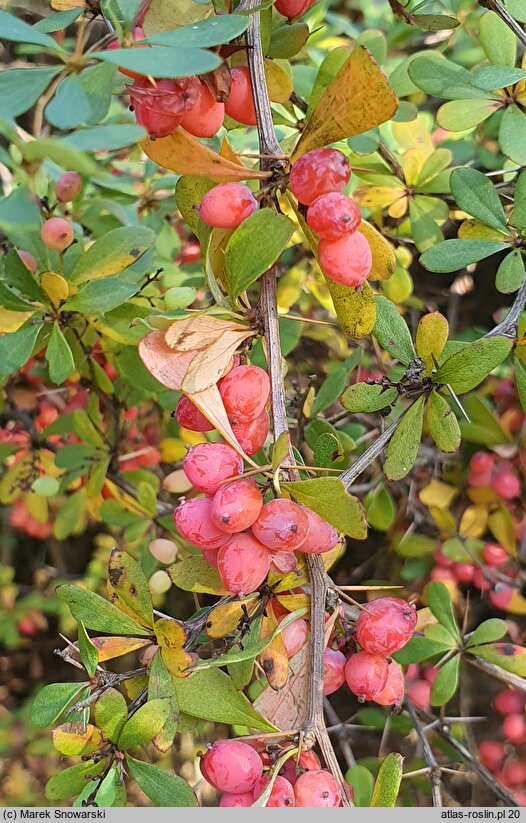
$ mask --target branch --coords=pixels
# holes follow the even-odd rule
[[[404,411],[381,435],[352,465],[339,476],[348,490],[351,487],[354,481],[381,453],[384,448],[388,443],[399,425],[406,412]]]
[[[510,310],[504,320],[487,333],[484,337],[488,338],[498,336],[505,336],[513,339],[517,339],[518,329],[518,325],[519,319],[526,306],[526,279],[518,291]]]
[[[424,759],[428,767],[431,780],[433,805],[435,807],[444,807],[441,790],[441,775],[440,770],[422,725],[413,704],[410,700],[406,700],[406,707],[409,714],[419,741]]]
[[[498,0],[478,0],[479,5],[492,11],[498,15],[514,33],[524,46],[526,46],[526,33],[524,30],[502,5]]]
[[[483,659],[475,655],[467,654],[463,656],[463,661],[468,663],[473,667],[488,674],[504,683],[510,688],[526,691],[526,680],[514,674],[503,669],[497,665]]]

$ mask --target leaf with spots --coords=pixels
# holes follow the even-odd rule
[[[469,653],[477,656],[505,670],[521,677],[526,677],[526,649],[520,646],[510,643],[492,643],[485,645],[477,646],[467,649]]]
[[[82,283],[112,276],[118,274],[138,260],[155,242],[155,233],[150,229],[144,226],[131,226],[127,227],[121,227],[108,232],[93,243],[81,256],[71,274],[70,279],[78,285]]]
[[[154,622],[152,602],[147,580],[141,568],[131,555],[117,549],[113,549],[110,556],[108,568],[108,588],[110,592],[110,599],[124,611],[143,625],[151,628]]]
[[[184,646],[187,636],[186,629],[183,623],[175,619],[163,618],[155,622],[155,631],[158,645],[160,645],[162,661],[170,674],[176,677],[187,677],[190,673],[189,668],[195,660],[195,655],[190,654],[184,650]]]
[[[73,616],[84,623],[85,627],[95,631],[142,636],[146,636],[150,634],[149,630],[145,628],[118,608],[96,593],[86,590],[72,584],[64,584],[57,587],[56,594],[59,599],[67,603]]]

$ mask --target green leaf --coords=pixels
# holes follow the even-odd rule
[[[481,172],[471,168],[454,169],[450,177],[451,191],[459,207],[464,211],[484,224],[505,232],[507,231],[507,224],[506,217],[496,189],[489,179]]]
[[[78,129],[70,134],[64,136],[63,141],[72,147],[82,151],[109,151],[129,146],[137,143],[145,137],[147,133],[143,128],[137,125],[126,125],[121,123],[113,125],[105,125],[82,129]]]
[[[337,458],[342,456],[342,447],[340,441],[337,436],[330,432],[324,432],[316,441],[313,455],[314,465],[321,467],[330,467]]]
[[[53,534],[59,540],[63,540],[72,535],[80,533],[84,530],[86,522],[87,492],[86,488],[82,486],[79,490],[68,496],[65,502],[60,508],[55,518],[53,525]]]
[[[348,379],[360,361],[361,355],[361,351],[358,347],[350,357],[349,357],[330,374],[319,389],[314,400],[310,414],[311,418],[315,417],[338,400],[341,394],[344,389]]]
[[[123,603],[127,610],[131,610],[143,626],[153,627],[154,622],[152,601],[147,579],[142,569],[134,558],[128,553],[114,548],[110,555],[108,567],[108,581],[111,588],[116,594],[118,601]]]
[[[526,415],[526,366],[515,357],[514,361],[515,379],[519,401],[524,412]]]
[[[428,401],[426,405],[426,422],[429,433],[433,439],[438,449],[443,452],[448,453],[457,451],[460,445],[461,439],[461,432],[457,418],[453,410],[447,401],[436,391],[432,391],[428,397]]]
[[[71,278],[77,285],[102,278],[108,278],[118,274],[136,262],[155,242],[155,232],[144,226],[126,226],[107,232],[87,249],[77,263],[71,274]]]
[[[228,241],[225,251],[225,266],[228,289],[233,298],[237,297],[275,263],[287,245],[294,231],[294,224],[288,217],[276,213],[268,209],[262,209],[255,212],[236,229]]]
[[[120,770],[114,765],[105,776],[100,785],[94,799],[95,804],[99,807],[110,807],[113,805],[117,792],[118,783],[120,776]]]
[[[491,63],[495,65],[501,65],[514,67],[516,62],[517,43],[515,34],[499,16],[494,11],[488,11],[479,19],[479,30],[480,42],[485,53]]]
[[[12,290],[7,287],[0,281],[0,307],[11,311],[22,312],[34,311],[35,307],[34,305],[26,301],[20,297]]]
[[[104,692],[96,701],[94,707],[94,721],[97,726],[111,742],[116,743],[124,726],[127,721],[127,704],[123,695],[116,688],[108,688]]]
[[[460,655],[456,655],[442,666],[440,668],[432,684],[430,700],[432,706],[443,706],[452,698],[456,691],[458,686],[461,659]]]
[[[421,264],[430,271],[439,273],[456,271],[464,268],[470,264],[478,262],[498,252],[503,251],[510,247],[504,242],[469,240],[451,239],[446,240],[427,250],[420,257]]]
[[[422,28],[429,31],[434,31],[449,30],[457,27],[460,25],[460,21],[453,17],[447,15],[433,14],[413,14],[413,18],[416,24]]]
[[[289,59],[295,56],[302,50],[310,36],[310,31],[307,23],[297,22],[272,28],[270,43],[265,55],[274,59]]]
[[[454,639],[460,639],[460,632],[454,614],[450,595],[446,586],[441,581],[433,581],[426,586],[425,591],[427,605],[436,619],[449,633]]]
[[[104,758],[97,763],[92,760],[86,762],[82,762],[54,774],[48,781],[45,788],[45,796],[48,800],[55,801],[68,799],[78,794],[87,786],[87,776],[95,776],[101,773],[107,765]],[[90,781],[89,786],[94,786]]]
[[[526,113],[516,105],[510,105],[505,110],[502,116],[499,129],[499,144],[502,152],[514,162],[522,165],[526,164],[526,143],[522,138],[526,129]]]
[[[170,566],[167,570],[174,585],[185,591],[223,595],[227,592],[219,576],[218,570],[210,566],[204,558],[199,554],[185,559]]]
[[[32,232],[40,231],[42,221],[40,211],[31,192],[21,187],[16,189],[6,197],[0,198],[0,228],[9,236],[16,232],[23,234],[28,234]]]
[[[198,807],[198,802],[190,786],[180,777],[172,773],[161,769],[149,763],[134,759],[130,755],[126,755],[126,765],[130,775],[142,790],[156,806],[165,807]]]
[[[217,69],[221,64],[221,57],[209,51],[179,45],[176,49],[159,46],[153,46],[149,48],[133,49],[118,49],[92,53],[89,57],[108,62],[120,67],[142,74],[156,78],[180,78],[207,73]]]
[[[174,682],[178,697],[180,712],[217,723],[224,723],[230,725],[241,725],[261,731],[268,732],[277,731],[276,727],[257,712],[242,692],[236,690],[230,677],[218,667],[195,672],[188,677],[182,678],[175,678]]]
[[[194,47],[207,48],[224,44],[238,37],[246,31],[249,21],[245,15],[228,14],[221,16],[215,16],[195,23],[189,26],[185,26],[151,35],[146,39],[152,44],[176,47]]]
[[[5,260],[5,272],[4,276],[6,284],[15,288],[31,300],[44,304],[48,303],[48,298],[39,285],[35,277],[22,261],[17,252],[13,249],[7,253]]]
[[[475,87],[488,91],[501,89],[507,86],[513,85],[521,80],[526,78],[526,71],[522,69],[518,69],[506,66],[498,65],[494,65],[479,69],[473,73],[471,82]]]
[[[152,739],[161,729],[168,716],[170,708],[168,699],[152,699],[140,707],[129,719],[125,724],[119,736],[117,746],[122,751],[144,745],[152,740]]]
[[[434,377],[435,383],[449,384],[455,393],[462,394],[471,390],[481,383],[486,376],[508,356],[514,342],[507,337],[499,337],[482,338],[471,343],[445,361],[439,368]]]
[[[505,621],[497,618],[491,618],[482,622],[473,632],[467,641],[466,646],[468,648],[483,644],[491,643],[500,640],[506,635],[508,628]]]
[[[503,4],[509,13],[518,21],[522,22],[522,23],[526,22],[526,8],[524,5],[523,0],[503,0]]]
[[[205,177],[193,176],[182,176],[178,181],[176,185],[175,192],[177,207],[186,223],[191,230],[198,238],[204,249],[211,234],[211,228],[202,222],[200,218],[198,208],[205,194],[217,184]]]
[[[526,677],[526,649],[521,646],[515,645],[511,643],[493,643],[489,644],[470,648],[468,652],[496,665],[505,670],[524,678]]]
[[[426,637],[413,636],[404,647],[393,655],[394,659],[401,665],[407,665],[413,663],[417,664],[437,656],[442,655],[454,647],[454,642],[445,643]]]
[[[300,503],[306,506],[332,525],[339,531],[356,539],[365,539],[367,535],[367,529],[364,511],[359,500],[347,492],[342,481],[334,477],[322,477],[316,479],[301,481],[285,482],[281,484],[283,490],[287,492]]]
[[[470,442],[490,446],[501,445],[510,442],[510,437],[502,428],[495,414],[494,410],[489,404],[487,400],[475,394],[471,394],[462,399],[462,405],[471,422],[460,420],[460,427],[463,438]]]
[[[408,75],[417,87],[428,94],[442,99],[466,101],[472,99],[484,99],[488,96],[482,91],[474,87],[471,82],[472,77],[469,71],[461,66],[436,54],[432,55],[428,54],[413,59],[407,68]]]
[[[140,289],[140,285],[123,282],[121,278],[117,276],[104,278],[88,283],[63,305],[63,310],[79,312],[89,314],[104,314],[123,304]]]
[[[89,676],[93,677],[97,668],[98,662],[98,652],[96,647],[91,640],[82,622],[79,620],[78,627],[78,643],[80,659],[84,666]]]
[[[367,521],[370,526],[378,531],[385,532],[389,530],[395,521],[397,509],[393,498],[389,491],[384,485],[380,485],[375,489],[367,494],[364,500]]]
[[[100,64],[84,69],[80,74],[67,76],[59,85],[54,96],[45,109],[46,118],[53,125],[61,129],[67,129],[74,128],[82,123],[92,123],[97,124],[105,119],[111,104],[113,88],[117,71],[115,67],[109,64]]]
[[[38,728],[44,728],[55,722],[78,694],[84,688],[85,684],[81,683],[56,683],[45,686],[38,692],[31,704],[29,714],[29,719],[32,724]]]
[[[72,351],[61,330],[58,322],[54,322],[53,328],[46,352],[46,358],[49,368],[49,376],[52,382],[58,385],[62,384],[69,376],[75,367]]]
[[[382,385],[376,385],[364,383],[357,383],[347,388],[341,397],[341,403],[347,410],[355,413],[362,412],[369,413],[378,411],[389,406],[397,400],[398,394],[396,388],[383,389]]]
[[[521,252],[516,248],[502,260],[496,274],[495,285],[498,291],[502,293],[512,293],[518,290],[524,279],[524,263]]]
[[[354,796],[353,800],[355,807],[366,807],[370,805],[371,798],[375,781],[373,775],[369,769],[359,763],[350,767],[345,774],[345,781],[353,788]]]
[[[26,23],[22,20],[4,11],[0,10],[0,39],[8,40],[17,43],[27,43],[37,45],[49,50],[63,52],[63,48],[51,37]]]
[[[513,208],[510,219],[511,224],[517,228],[522,229],[526,228],[526,169],[520,173],[516,179],[514,194],[514,201]]]
[[[0,377],[5,377],[21,369],[29,359],[33,352],[42,324],[33,324],[25,327],[14,333],[4,335],[0,337]]]
[[[373,790],[370,803],[370,807],[394,807],[398,798],[403,772],[403,758],[401,754],[392,752],[383,760],[378,773]]]
[[[443,105],[437,112],[437,121],[442,128],[455,132],[467,130],[473,128],[488,118],[503,106],[502,104],[493,100],[454,100]]]
[[[31,490],[42,497],[52,497],[56,495],[60,488],[60,484],[56,477],[41,476],[34,481],[31,486]]]
[[[53,13],[48,16],[41,19],[36,23],[34,24],[34,28],[47,33],[59,31],[71,25],[84,11],[78,7],[63,12]]]
[[[373,334],[383,348],[405,365],[409,364],[416,355],[408,326],[403,319],[395,305],[387,297],[379,296],[375,300],[377,311],[377,319],[373,330]]]
[[[140,636],[147,636],[151,633],[129,617],[109,602],[95,593],[71,584],[62,584],[55,589],[57,597],[68,604],[74,618],[83,622],[86,627],[96,631],[100,631],[108,634]]]
[[[160,652],[158,650],[152,659],[149,667],[148,700],[159,698],[168,699],[170,710],[166,721],[154,741],[154,745],[161,751],[168,751],[173,744],[177,729],[180,714],[177,696],[173,678],[166,667]]]
[[[386,477],[390,480],[397,480],[406,476],[412,468],[418,454],[422,433],[425,404],[425,398],[422,394],[405,412],[387,447],[383,470]]]
[[[23,153],[27,162],[34,162],[48,159],[54,162],[62,168],[69,170],[76,171],[84,175],[92,176],[95,174],[97,167],[93,159],[67,145],[64,140],[52,137],[47,138],[39,138],[24,144]]]
[[[412,197],[409,203],[409,212],[411,224],[411,232],[417,248],[420,252],[424,252],[428,248],[435,245],[443,240],[443,235],[441,230],[437,223],[429,213],[425,203],[431,198],[417,197]]]
[[[33,106],[49,85],[52,80],[61,70],[61,65],[47,68],[12,69],[3,71],[0,75],[0,109],[3,119],[14,118],[28,110]]]

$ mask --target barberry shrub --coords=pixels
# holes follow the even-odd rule
[[[526,379],[524,254],[526,247],[526,75],[524,13],[520,3],[427,3],[341,4],[319,0],[225,3],[161,0],[71,3],[53,0],[43,19],[30,3],[0,13],[5,59],[14,62],[0,77],[0,114],[6,147],[1,157],[0,380],[0,502],[3,506],[0,577],[2,668],[6,672],[0,728],[28,742],[1,784],[8,805],[116,806],[145,801],[159,806],[284,807],[468,805],[484,783],[484,802],[514,806],[526,804],[526,660],[523,593]]]

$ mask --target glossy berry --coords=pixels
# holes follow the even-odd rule
[[[259,367],[251,365],[240,365],[232,369],[219,383],[219,390],[226,410],[229,417],[239,423],[247,423],[257,418],[264,410],[270,394],[270,380],[266,371]]]
[[[491,453],[480,451],[473,455],[470,461],[470,469],[473,474],[486,474],[492,471],[495,460],[495,458]]]
[[[393,706],[398,708],[402,704],[405,686],[404,677],[402,670],[396,661],[392,660],[388,667],[388,675],[386,683],[383,689],[373,700],[378,704],[384,706]]]
[[[59,251],[63,251],[72,244],[74,236],[72,227],[69,222],[62,218],[53,217],[46,220],[41,227],[41,238],[47,248]]]
[[[17,249],[17,253],[27,268],[33,273],[35,273],[37,266],[37,262],[34,256],[30,253],[26,251]]]
[[[149,550],[153,557],[161,563],[168,565],[174,562],[178,553],[178,547],[173,541],[162,538],[155,538],[149,545]]]
[[[55,192],[57,199],[63,202],[71,202],[79,195],[82,188],[82,178],[77,172],[71,171],[63,174],[57,181],[55,185]]]
[[[212,501],[211,515],[214,523],[219,529],[229,534],[243,531],[249,528],[259,516],[263,505],[263,497],[254,480],[246,478],[222,485],[215,494]]]
[[[344,236],[337,240],[321,239],[318,248],[318,257],[320,266],[325,275],[338,282],[349,287],[355,288],[361,285],[367,278],[371,272],[372,264],[372,254],[368,241],[359,231],[352,234]]]
[[[503,722],[502,727],[504,735],[515,745],[523,745],[526,741],[526,716],[522,713],[511,713],[506,716]]]
[[[306,772],[298,777],[294,786],[295,805],[301,807],[339,807],[341,800],[341,793],[337,782],[331,773],[322,769],[317,769]]]
[[[293,807],[295,804],[294,791],[293,785],[284,777],[278,775],[275,780],[269,797],[266,803],[266,807]],[[254,801],[258,799],[268,784],[270,779],[267,775],[259,778],[254,787],[253,796]]]
[[[361,612],[356,625],[356,638],[362,649],[373,654],[391,655],[403,647],[410,639],[414,631],[417,620],[417,613],[407,602],[400,599],[387,597],[375,600],[367,604]]]
[[[307,222],[310,228],[322,238],[335,240],[345,235],[349,235],[356,231],[361,222],[360,210],[354,201],[344,195],[337,192],[331,192],[316,199],[309,207],[307,213]]]
[[[251,807],[254,801],[253,796],[253,791],[242,793],[224,793],[221,798],[219,803],[219,807]]]
[[[298,17],[302,15],[313,5],[316,0],[276,0],[274,7],[281,14],[290,20]]]
[[[231,69],[231,86],[228,98],[225,103],[225,114],[241,124],[251,126],[256,125],[256,115],[249,71],[246,66],[239,66]]]
[[[243,469],[243,462],[240,456],[230,446],[220,443],[200,443],[189,450],[182,463],[183,469],[188,479],[196,489],[208,495],[214,495],[224,481],[234,478],[241,474]]]
[[[366,700],[374,700],[377,695],[381,693],[387,682],[388,670],[388,664],[386,658],[379,654],[373,654],[363,651],[352,655],[348,660],[345,669],[345,677],[348,687],[358,698],[362,702]]]
[[[308,520],[308,532],[307,537],[298,549],[303,553],[310,554],[319,554],[329,551],[336,546],[339,540],[339,536],[337,530],[311,510],[305,507],[303,510]]]
[[[231,426],[235,436],[240,446],[246,454],[250,456],[254,454],[262,448],[267,438],[270,428],[270,422],[268,413],[265,409],[256,419],[247,423],[231,420]]]
[[[467,584],[472,583],[476,567],[474,564],[466,563],[459,563],[455,564],[452,570],[456,580],[460,583]]]
[[[145,79],[138,79],[129,87],[130,99],[134,109],[137,123],[145,128],[152,137],[157,138],[166,137],[175,131],[181,123],[186,110],[185,100],[181,87],[176,80],[166,79],[157,80],[155,86]]]
[[[521,485],[519,480],[516,475],[508,469],[505,468],[500,470],[492,476],[490,484],[495,493],[506,500],[510,500],[520,495],[521,491]]]
[[[226,229],[234,229],[258,209],[258,205],[250,189],[242,183],[236,182],[219,184],[208,191],[204,196],[199,207],[199,215],[202,221],[210,226]]]
[[[216,742],[201,759],[200,767],[205,779],[219,791],[238,794],[252,790],[257,780],[261,777],[263,765],[260,757],[254,749],[241,741],[227,740]]]
[[[503,714],[521,713],[523,711],[526,704],[526,693],[516,689],[506,689],[506,690],[499,692],[494,699],[493,704],[496,710]]]
[[[341,192],[349,180],[351,171],[349,162],[343,153],[335,149],[323,148],[310,151],[303,155],[292,165],[289,184],[291,191],[299,202],[309,206],[319,197],[332,192]]]
[[[203,549],[218,549],[226,543],[229,537],[225,532],[220,530],[214,525],[211,516],[212,501],[207,498],[193,498],[180,505],[174,512],[174,520],[176,528],[183,538],[193,545]]]
[[[277,498],[265,503],[258,518],[252,526],[252,532],[259,541],[273,551],[293,551],[299,548],[307,537],[308,531],[308,518],[303,509],[293,501]]]
[[[495,586],[495,589],[489,592],[489,601],[497,608],[502,609],[506,609],[509,605],[513,597],[514,592],[514,588],[499,581]]]
[[[324,680],[323,694],[326,696],[332,694],[342,686],[345,681],[345,668],[347,660],[342,652],[328,648],[324,651],[324,672],[323,676]]]
[[[220,548],[217,558],[217,566],[222,581],[226,589],[234,595],[248,594],[256,590],[264,580],[269,570],[270,564],[270,553],[263,545],[250,534],[238,534],[232,536],[226,544]]]
[[[309,631],[309,625],[304,619],[299,618],[286,626],[281,633],[281,636],[287,652],[288,658],[292,657],[304,647]]]
[[[505,562],[509,559],[509,555],[503,547],[498,544],[488,543],[484,547],[482,553],[482,558],[487,566],[494,567],[492,566],[497,566]]]
[[[431,684],[425,680],[419,679],[408,684],[407,689],[407,697],[419,708],[425,711],[430,708]]]
[[[203,432],[212,431],[214,427],[210,422],[195,405],[190,399],[183,395],[178,402],[175,411],[175,417],[179,425],[190,431]]]
[[[481,763],[489,769],[494,772],[501,768],[505,754],[504,746],[501,742],[493,740],[483,740],[478,746],[478,751]]]
[[[199,82],[196,86],[192,88],[192,104],[188,106],[181,125],[187,132],[196,137],[207,138],[213,137],[219,130],[223,122],[225,111],[225,107],[223,103],[216,100],[213,96],[208,88],[203,83]]]

